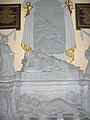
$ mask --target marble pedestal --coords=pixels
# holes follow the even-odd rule
[[[65,80],[66,75],[62,72],[63,77],[62,75],[61,77],[61,73],[55,73],[55,71],[52,75],[52,72],[38,73],[40,72],[35,73],[31,72],[18,72],[17,75],[18,76],[16,80],[16,86],[17,84],[16,90],[17,90],[15,94],[17,96],[16,105],[16,110],[17,116],[21,117],[26,120],[29,120],[31,117],[31,120],[47,120],[47,118],[51,120],[50,116],[45,115],[45,116],[46,117],[42,118],[43,115],[39,113],[37,114],[39,115],[32,115],[32,113],[27,114],[22,112],[19,113],[19,111],[17,107],[17,105],[22,98],[20,97],[24,95],[25,95],[31,99],[36,99],[40,102],[45,101],[51,101],[58,98],[61,98],[66,101],[64,102],[71,103],[79,105],[77,106],[79,107],[86,110],[86,111],[90,111],[90,102],[89,104],[90,98],[90,81],[88,80],[83,79],[83,76],[82,71],[76,72],[76,75],[75,72],[74,70],[72,73],[73,74],[68,74],[68,78],[71,76],[71,77],[72,78],[68,79]],[[65,116],[69,116],[68,110],[67,113],[63,114],[60,114],[59,116],[62,116],[62,118],[58,118],[58,116],[57,114],[56,116],[54,116],[56,120],[63,120]],[[70,113],[72,120],[82,119],[80,118],[79,117],[79,113],[72,115]],[[69,73],[69,71],[67,72]],[[27,105],[26,106],[27,108]]]
[[[27,99],[25,99],[26,102],[29,97],[31,98],[29,99],[35,99],[42,103],[42,101],[51,101],[60,98],[68,104],[69,103],[76,104],[81,108],[88,112],[90,111],[90,80],[81,79],[82,77],[82,72],[80,72],[74,80],[70,79],[64,80],[66,79],[61,79],[60,75],[58,73],[54,73],[51,78],[51,80],[49,76],[51,75],[46,75],[47,73],[43,73],[43,78],[41,81],[40,76],[41,76],[42,79],[42,75],[40,75],[41,73],[31,73],[17,72],[16,75],[16,80],[15,78],[11,80],[0,80],[0,120],[63,120],[66,118],[74,120],[84,120],[79,117],[79,113],[71,114],[67,112],[67,113],[60,114],[54,115],[48,115],[39,113],[39,111],[37,115],[33,115],[30,111],[28,114],[25,112],[19,112],[21,106],[18,106],[20,102],[21,98],[21,96],[25,95]],[[26,109],[29,104],[29,103],[21,110],[23,111]],[[55,75],[58,76],[56,80],[54,77]],[[52,74],[50,73],[48,73],[48,74]],[[45,78],[44,75],[46,76]],[[36,74],[36,76],[34,75]],[[38,106],[37,107],[38,109]]]
[[[15,76],[11,77],[0,77],[0,120],[9,120],[10,119],[11,120],[13,117],[13,120],[14,120],[13,114],[14,116],[15,113],[15,107],[14,96],[15,95],[14,92],[15,85],[14,87]]]

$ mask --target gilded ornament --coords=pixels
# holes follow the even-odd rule
[[[27,11],[27,12],[25,16],[25,17],[31,14],[30,13],[30,12],[33,7],[33,5],[32,7],[30,2],[26,2],[26,7],[25,7],[22,9]]]
[[[70,0],[66,0],[66,2],[65,3],[69,11],[70,11],[70,16],[72,13],[72,9],[74,9],[73,5],[70,4]]]
[[[67,62],[70,63],[74,60],[74,54],[73,54],[75,51],[77,47],[76,48],[76,43],[73,47],[67,50],[66,49],[66,54],[69,58]]]
[[[32,48],[27,45],[23,42],[21,42],[21,46],[24,50],[28,52],[28,51],[31,52],[33,51]]]

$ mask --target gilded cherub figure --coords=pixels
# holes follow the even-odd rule
[[[66,0],[66,2],[65,3],[69,11],[70,11],[70,16],[72,13],[72,9],[74,8],[73,5],[70,4],[70,0]]]
[[[22,9],[27,11],[27,12],[25,16],[25,17],[29,15],[30,15],[30,10],[34,7],[30,5],[32,4],[30,2],[26,2],[26,8],[24,8]]]

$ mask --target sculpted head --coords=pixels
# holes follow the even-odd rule
[[[1,38],[1,43],[6,44],[7,44],[8,40],[8,36],[4,35],[2,35]]]

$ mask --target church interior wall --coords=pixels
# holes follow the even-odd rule
[[[84,40],[81,39],[81,31],[80,30],[76,30],[76,24],[75,13],[75,9],[74,10],[73,8],[72,20],[73,20],[75,35],[77,48],[75,54],[75,58],[73,64],[77,66],[80,66],[82,70],[85,70],[87,63],[87,59],[85,57],[85,51],[88,47],[90,44],[90,38],[86,35],[84,33]],[[90,3],[90,0],[73,0],[74,2],[74,8],[75,8],[75,3]],[[90,33],[90,29],[83,29],[87,32]]]
[[[86,35],[84,33],[84,39],[82,42],[80,35],[81,31],[80,30],[76,30],[76,24],[75,13],[75,9],[74,10],[73,8],[72,18],[74,26],[75,35],[77,48],[75,52],[75,58],[72,64],[77,65],[75,66],[80,66],[82,70],[85,70],[87,63],[87,61],[85,57],[85,51],[88,47],[90,44],[90,38]],[[16,71],[20,70],[22,65],[21,63],[21,59],[22,60],[24,55],[24,51],[21,47],[21,43],[23,32],[24,24],[25,18],[24,20],[25,13],[22,9],[21,12],[21,29],[16,31],[16,41],[13,41],[11,37],[9,39],[9,44],[12,50],[15,54],[14,66]],[[0,0],[0,4],[18,4],[18,3],[22,4],[24,2],[21,0],[16,0],[18,1],[14,0],[13,1],[11,0]],[[75,3],[90,3],[90,0],[73,0],[74,2],[74,8],[75,8]],[[0,32],[5,33],[3,34],[8,34],[10,30],[11,32],[12,30],[10,29],[3,29],[5,30],[0,30]],[[90,29],[84,29],[89,33],[90,33]]]

